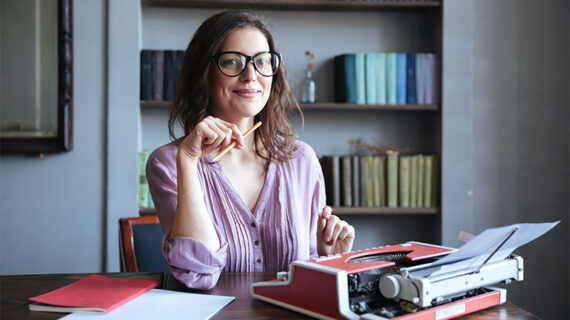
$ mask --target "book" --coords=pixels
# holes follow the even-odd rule
[[[375,191],[374,200],[374,207],[382,207],[386,206],[386,186],[385,169],[386,157],[378,155],[374,157],[374,193]]]
[[[397,53],[387,53],[386,58],[386,87],[387,103],[393,105],[397,104]]]
[[[176,65],[176,50],[164,50],[164,76],[163,81],[164,79],[163,88],[163,100],[167,101],[171,101],[173,99],[176,83],[176,76],[177,78],[176,70],[177,66]]]
[[[377,104],[377,70],[376,53],[365,53],[365,68],[366,104]]]
[[[405,208],[409,208],[409,198],[410,194],[409,190],[410,184],[410,162],[408,156],[401,156],[399,160],[400,160],[399,169],[399,199],[400,207]]]
[[[416,104],[417,100],[416,99],[416,54],[412,53],[408,54],[407,53],[406,70],[406,102],[409,104]]]
[[[341,162],[341,205],[344,207],[351,207],[353,203],[352,200],[352,174],[351,163],[352,159],[351,156],[343,156],[340,158]]]
[[[153,50],[152,53],[152,99],[156,101],[163,101],[164,71],[164,52],[161,50]]]
[[[34,311],[61,312],[74,312],[98,314],[104,314],[148,291],[160,284],[160,280],[147,278],[115,278],[102,276],[94,274],[65,286],[41,295],[29,298],[33,303],[29,304],[29,310]]]
[[[326,194],[327,202],[330,206],[336,207],[340,207],[340,160],[338,156],[334,156],[325,156],[321,157],[321,165],[325,182],[325,190]]]
[[[366,104],[366,82],[365,59],[365,53],[356,53],[355,56],[355,100],[356,104]]]
[[[407,70],[406,63],[407,63],[406,58],[406,53],[398,53],[397,56],[396,74],[397,72],[396,80],[397,100],[397,104],[406,104],[406,98],[407,100],[406,91],[406,84],[407,86],[406,75]]]
[[[344,103],[356,103],[355,74],[355,54],[344,54],[333,57],[333,76],[334,86],[335,102]]]
[[[417,104],[425,104],[425,54],[418,53],[416,56],[416,65],[415,76],[416,82],[415,86],[416,90],[416,100]]]
[[[410,194],[410,207],[414,208],[418,208],[417,201],[417,183],[418,179],[417,178],[418,156],[416,155],[410,157],[410,186],[409,190]]]
[[[140,151],[139,154],[139,178],[138,187],[139,207],[144,208],[149,207],[149,188],[146,177],[146,166],[149,156],[150,155],[148,151]]]
[[[374,204],[375,194],[374,196],[375,190],[374,182],[375,180],[375,175],[374,156],[366,156],[366,193],[366,207],[374,207],[375,203]]]
[[[360,186],[360,160],[358,155],[354,155],[350,158],[352,159],[352,164],[351,162],[352,168],[352,174],[351,172],[352,178],[352,204],[354,207],[358,207],[361,205],[360,202],[360,191],[361,193]]]
[[[387,153],[387,196],[387,206],[393,208],[398,207],[398,152],[392,151]]]
[[[152,50],[141,50],[140,59],[140,100],[147,101],[152,100]]]
[[[429,104],[430,105],[434,103],[434,98],[433,94],[434,86],[434,54],[425,54],[424,61],[424,91],[425,98],[424,100],[425,104]]]
[[[433,206],[432,199],[432,191],[433,183],[432,185],[433,173],[433,167],[434,155],[428,155],[424,157],[424,191],[423,196],[424,207],[429,208]]]
[[[377,87],[376,93],[377,103],[383,105],[387,103],[387,87],[386,80],[387,76],[386,75],[386,61],[387,55],[384,53],[378,53],[376,57],[377,71],[377,77],[376,81]]]
[[[417,187],[416,191],[417,197],[417,207],[420,208],[424,207],[423,197],[424,191],[424,156],[420,154],[421,155],[417,155]]]
[[[367,205],[368,192],[369,194],[368,185],[368,173],[367,156],[359,156],[359,172],[360,176],[359,180],[360,184],[360,199],[359,203],[361,207],[365,207],[369,205]]]

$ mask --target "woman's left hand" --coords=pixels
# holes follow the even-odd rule
[[[354,227],[349,224],[345,221],[332,214],[332,208],[326,205],[318,218],[317,235],[317,251],[320,256],[325,256],[333,254],[341,254],[350,252],[352,248],[355,235]]]

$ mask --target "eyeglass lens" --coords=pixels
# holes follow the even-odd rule
[[[223,53],[219,55],[218,64],[222,73],[228,76],[237,76],[241,74],[246,67],[249,60],[247,56],[237,53]],[[255,55],[251,57],[255,68],[262,76],[272,76],[277,72],[279,65],[279,57],[276,53],[268,52],[264,52]]]

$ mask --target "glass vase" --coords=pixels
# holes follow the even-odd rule
[[[316,84],[314,80],[312,78],[312,74],[311,70],[307,70],[305,78],[302,83],[301,87],[300,100],[301,103],[315,103],[316,101]]]

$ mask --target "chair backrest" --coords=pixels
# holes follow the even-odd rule
[[[157,271],[169,273],[169,271],[163,256],[161,247],[162,233],[157,216],[141,216],[139,217],[119,218],[120,232],[120,249],[121,271],[126,272],[153,271]]]

